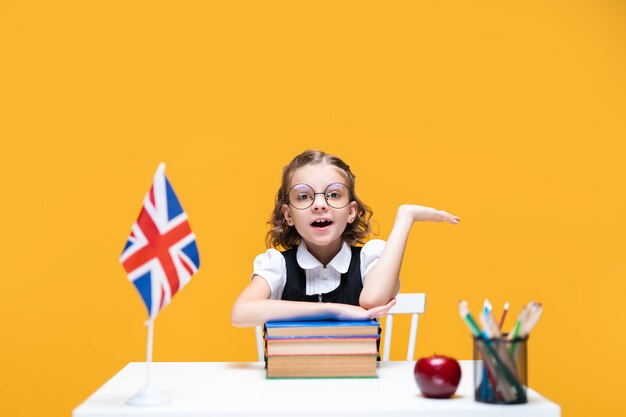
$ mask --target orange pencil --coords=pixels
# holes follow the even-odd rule
[[[505,319],[509,308],[509,303],[508,301],[504,304],[504,308],[499,325],[500,329],[501,330],[502,330]]]

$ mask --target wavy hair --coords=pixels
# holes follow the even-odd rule
[[[266,236],[266,247],[280,247],[287,249],[297,246],[301,242],[301,237],[295,227],[288,225],[281,210],[282,204],[289,204],[288,195],[291,178],[295,170],[306,165],[315,165],[325,163],[337,167],[345,178],[351,197],[351,201],[357,202],[357,215],[352,223],[348,223],[341,237],[350,245],[362,244],[371,232],[370,220],[373,214],[372,210],[359,199],[355,191],[355,176],[351,171],[349,166],[337,156],[331,155],[318,150],[307,150],[297,156],[283,169],[281,185],[276,195],[274,208],[269,223],[271,227]]]

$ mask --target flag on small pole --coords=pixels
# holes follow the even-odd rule
[[[127,401],[130,405],[156,405],[166,403],[170,401],[150,387],[150,365],[152,361],[153,331],[154,321],[158,313],[171,301],[172,297],[186,285],[199,268],[199,255],[195,236],[190,227],[187,216],[164,172],[165,164],[161,162],[155,174],[152,186],[144,199],[143,205],[138,218],[133,226],[119,261],[127,272],[129,280],[133,283],[143,300],[148,312],[148,333],[146,371],[146,386]]]

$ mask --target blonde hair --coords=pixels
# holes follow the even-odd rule
[[[342,236],[345,241],[350,245],[362,244],[371,232],[370,220],[373,214],[372,210],[359,199],[355,191],[355,176],[351,171],[349,166],[337,156],[331,155],[318,150],[307,150],[294,158],[283,170],[281,185],[276,195],[274,208],[269,223],[271,227],[266,236],[266,243],[268,247],[281,247],[287,250],[300,244],[301,237],[295,227],[288,225],[281,210],[282,204],[289,204],[288,195],[291,178],[295,170],[306,165],[314,165],[324,163],[334,166],[339,169],[346,180],[352,201],[357,202],[357,214],[353,222],[347,224]]]

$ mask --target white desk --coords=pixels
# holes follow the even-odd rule
[[[458,391],[452,399],[445,400],[427,399],[420,394],[413,376],[414,362],[381,362],[377,379],[326,379],[266,380],[262,363],[192,362],[170,363],[154,363],[151,368],[151,386],[167,395],[172,401],[164,406],[126,406],[126,400],[142,388],[145,380],[145,363],[130,363],[73,411],[73,417],[134,416],[285,416],[365,416],[369,417],[448,416],[478,417],[499,416],[514,417],[519,416],[560,417],[560,406],[546,399],[531,389],[528,390],[528,403],[521,405],[491,405],[474,402],[472,361],[461,361],[463,375]]]

